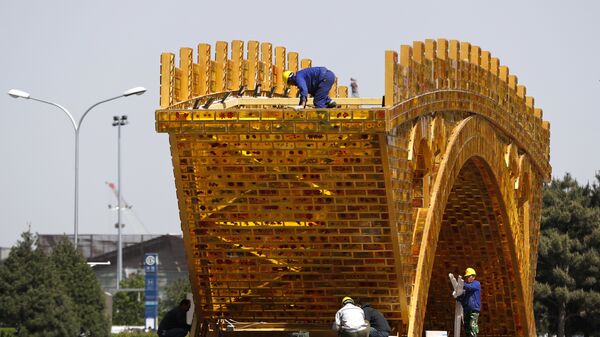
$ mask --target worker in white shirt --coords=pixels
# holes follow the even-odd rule
[[[335,316],[335,321],[332,327],[333,330],[337,332],[340,337],[368,337],[370,329],[368,323],[365,319],[365,315],[363,309],[355,305],[353,299],[349,297],[344,297],[342,300],[342,307],[337,312]]]

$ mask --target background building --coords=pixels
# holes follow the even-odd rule
[[[123,245],[123,260],[124,278],[134,274],[144,274],[143,259],[145,253],[158,253],[159,265],[158,274],[159,282],[159,288],[163,288],[170,282],[179,279],[188,277],[187,266],[182,236],[178,235],[122,235]],[[79,235],[79,248],[88,262],[111,263],[109,264],[97,264],[93,268],[103,290],[111,291],[116,288],[117,243],[118,239],[117,235],[95,234]],[[72,241],[72,235],[41,235],[39,237],[39,247],[47,253],[51,252],[54,246],[65,237]]]

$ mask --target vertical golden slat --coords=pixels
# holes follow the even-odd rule
[[[240,40],[234,40],[231,44],[231,66],[228,71],[229,75],[228,82],[228,86],[229,90],[237,90],[242,84],[243,58],[243,54],[244,42]]]
[[[515,90],[516,90],[518,82],[518,79],[516,75],[509,75],[508,78],[508,84],[510,89]]]
[[[490,60],[490,71],[493,75],[498,76],[499,76],[500,72],[500,63],[498,58],[494,57],[493,56]]]
[[[436,58],[437,46],[436,41],[432,39],[426,39],[425,42],[425,58],[432,61]]]
[[[217,41],[215,48],[215,59],[214,63],[215,67],[213,74],[214,82],[214,92],[221,92],[226,90],[226,77],[227,61],[228,47],[228,43],[224,41]]]
[[[175,76],[174,82],[173,99],[173,103],[178,103],[182,100],[181,97],[181,84],[182,72],[180,68],[175,67],[174,72],[174,78]]]
[[[288,60],[287,61],[288,66],[287,70],[295,72],[297,72],[299,64],[298,63],[298,53],[296,52],[289,52],[287,55]],[[290,91],[289,89],[288,97],[296,97],[298,92],[298,88],[294,86],[290,86]],[[288,84],[283,84],[286,85]]]
[[[346,86],[338,86],[337,90],[337,94],[336,97],[347,98],[348,96],[348,87]],[[347,108],[350,106],[346,105],[343,105],[342,108]]]
[[[175,55],[172,53],[161,53],[160,80],[160,107],[163,108],[167,107],[173,104],[174,74],[174,63]]]
[[[542,124],[542,128],[548,131],[550,131],[550,122],[548,121],[543,121]]]
[[[415,87],[414,74],[414,69],[411,67],[412,63],[412,47],[408,45],[401,45],[400,50],[400,60],[399,65],[402,72],[402,77],[401,81],[402,89],[398,93],[397,101],[405,99],[411,96],[414,91],[413,88]]]
[[[479,82],[482,94],[489,96],[491,88],[490,73],[490,68],[491,66],[490,61],[491,55],[489,51],[482,51],[480,61],[481,68]]]
[[[467,42],[461,42],[460,45],[460,60],[462,61],[469,62],[470,60],[470,58],[471,44]]]
[[[261,88],[260,92],[267,90],[269,90],[266,77],[268,77],[268,74],[267,63],[263,62],[264,61],[259,61],[258,65],[257,82],[257,88],[259,87]]]
[[[395,81],[396,77],[395,70],[397,69],[396,64],[398,59],[398,55],[396,51],[386,50],[385,53],[385,107],[391,107],[396,103],[396,99],[395,95],[397,90]]]
[[[413,63],[414,70],[413,75],[414,89],[413,93],[417,95],[421,93],[426,90],[425,85],[425,76],[424,53],[424,43],[420,41],[413,41],[413,50],[412,52],[414,64]]]
[[[458,88],[459,72],[460,67],[459,66],[459,61],[460,57],[459,54],[460,46],[458,40],[451,40],[449,44],[448,58],[449,62],[449,88]]]
[[[481,48],[478,46],[472,46],[470,53],[470,68],[469,85],[471,89],[478,93],[481,93],[480,90],[481,87],[479,82],[481,65]]]
[[[258,54],[259,41],[248,41],[247,60],[247,66],[245,78],[245,83],[248,89],[253,91],[256,86],[258,70]]]
[[[210,91],[210,79],[211,51],[211,45],[202,43],[198,45],[197,49],[198,51],[198,80],[197,95],[207,95]]]
[[[192,96],[194,97],[199,96],[200,80],[200,67],[198,64],[194,63],[192,65],[192,79],[193,83],[192,88]]]
[[[413,51],[412,53],[413,57],[412,57],[414,61],[418,63],[422,63],[424,58],[425,46],[423,42],[421,41],[414,41],[413,44]]]
[[[501,81],[508,83],[509,69],[507,66],[499,66],[499,69],[498,76]]]
[[[494,100],[498,101],[499,93],[499,75],[500,69],[499,71],[500,64],[499,59],[495,57],[491,57],[490,60],[490,79],[489,84],[490,82],[489,88],[490,86],[491,95]]]
[[[499,79],[498,84],[498,95],[500,102],[501,105],[506,108],[506,104],[508,103],[508,84],[509,68],[506,66],[499,66],[498,79]]]
[[[525,98],[526,106],[531,109],[535,109],[535,105],[534,104],[535,102],[534,97],[530,96],[525,96]]]
[[[337,76],[328,94],[329,97],[337,97],[337,85],[338,81]]]
[[[271,43],[263,42],[261,45],[261,60],[262,64],[261,67],[262,77],[261,75],[262,82],[261,80],[262,89],[267,91],[270,90],[273,84],[272,79],[272,72],[273,56],[272,45]]]
[[[438,74],[437,84],[437,88],[448,88],[448,41],[445,39],[437,39],[437,49],[436,53],[437,65],[436,74]]]
[[[491,55],[489,51],[483,51],[481,52],[480,61],[480,65],[483,70],[488,71],[490,70],[490,59]]]
[[[302,59],[301,62],[301,69],[304,69],[312,67],[312,60],[310,59]]]
[[[515,112],[513,108],[518,99],[516,89],[517,91],[518,79],[516,75],[509,74],[508,79],[508,87],[509,89],[507,93],[508,94],[509,104],[508,111],[513,112]]]
[[[523,85],[517,85],[516,90],[518,98],[525,99],[526,93],[526,87]]]
[[[427,64],[428,69],[427,80],[429,84],[429,90],[437,88],[437,82],[436,80],[439,76],[437,72],[438,70],[438,61],[436,55],[436,41],[432,39],[427,39],[425,42],[425,60]]]
[[[438,39],[437,42],[437,46],[436,57],[442,60],[446,60],[448,57],[448,41],[445,39]]]
[[[461,42],[460,44],[459,55],[460,59],[459,64],[459,73],[458,71],[459,79],[459,87],[462,89],[469,90],[470,67],[471,68],[470,62],[470,58],[471,44],[467,42]]]
[[[275,49],[275,65],[273,75],[273,80],[275,88],[276,88],[275,93],[279,94],[283,94],[285,85],[283,82],[283,73],[286,68],[286,48],[278,45]]]
[[[180,96],[181,100],[188,100],[192,98],[193,90],[193,48],[180,48],[180,58],[181,80],[181,89]]]

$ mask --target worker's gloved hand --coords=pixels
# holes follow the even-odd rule
[[[304,106],[303,105],[300,105],[296,106],[291,107],[295,110],[300,110],[304,109]]]
[[[305,107],[307,102],[307,97],[305,96],[301,96],[300,99],[299,106]]]

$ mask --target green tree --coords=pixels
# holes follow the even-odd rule
[[[63,284],[67,285],[66,292],[71,299],[75,306],[76,316],[80,332],[86,336],[97,337],[105,337],[109,336],[110,332],[108,319],[105,312],[105,297],[98,281],[94,273],[80,252],[76,249],[72,243],[65,238],[59,242],[53,250],[51,257],[52,265]]]
[[[113,325],[145,325],[144,316],[144,291],[138,292],[122,291],[124,292],[117,292],[113,298]],[[122,280],[119,287],[127,289],[136,288],[143,289],[145,284],[144,277],[145,276],[136,274]]]
[[[182,299],[186,298],[187,294],[191,292],[191,287],[188,278],[182,278],[174,281],[167,285],[164,292],[161,297],[159,304],[159,320],[171,309],[179,305],[179,303]]]
[[[48,257],[39,249],[35,249],[36,237],[29,231],[22,234],[21,240],[12,248],[8,258],[0,268],[0,306],[2,307],[4,324],[15,327],[17,331],[17,336],[29,337],[46,336],[52,337],[73,336],[78,336],[77,324],[73,308],[73,304],[65,292],[63,285],[50,265]]]
[[[556,333],[558,337],[563,337],[568,334],[579,333],[589,336],[600,328],[598,312],[600,292],[600,209],[593,204],[594,186],[581,186],[568,174],[562,179],[555,179],[544,189],[541,231],[535,292],[536,298],[536,318],[540,332]]]

